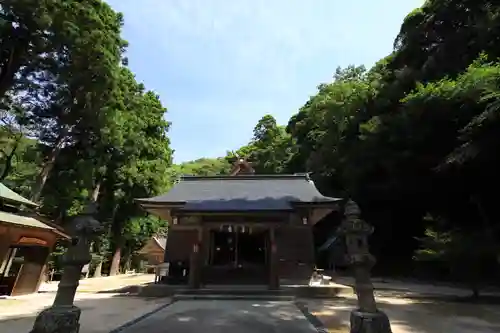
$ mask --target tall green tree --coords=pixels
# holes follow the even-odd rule
[[[113,212],[109,216],[111,238],[114,251],[110,274],[116,274],[119,268],[122,251],[127,238],[126,227],[133,217],[145,215],[133,200],[137,198],[153,196],[165,190],[171,180],[168,175],[168,171],[172,163],[172,152],[167,134],[170,124],[164,119],[166,110],[162,105],[157,95],[149,91],[144,91],[143,85],[137,83],[131,73],[123,68],[119,85],[118,96],[110,107],[117,108],[114,118],[103,137],[107,138],[97,146],[99,154],[104,151],[106,156],[102,161],[104,169],[102,181],[103,199],[103,208],[108,212]]]
[[[24,112],[19,116],[18,122],[30,130],[30,134],[38,139],[45,151],[45,157],[32,192],[32,200],[38,200],[57,157],[63,147],[72,143],[76,135],[98,131],[107,116],[103,103],[115,84],[123,50],[126,44],[120,37],[122,22],[122,16],[114,11],[104,2],[97,0],[84,2],[76,1],[36,1],[24,0],[2,3],[3,10],[13,22],[4,29],[20,29],[31,37],[27,41],[29,49],[17,57],[14,65],[11,61],[6,66],[6,71],[13,72],[14,81],[4,78],[5,90],[9,89],[17,104],[21,106]],[[6,43],[6,48],[18,49],[23,42],[17,40]]]

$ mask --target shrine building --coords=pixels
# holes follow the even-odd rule
[[[256,175],[249,162],[240,160],[235,163],[231,174],[223,176],[185,176],[167,193],[156,197],[137,200],[141,207],[150,213],[170,222],[165,250],[164,262],[169,263],[168,276],[162,281],[173,284],[187,284],[192,288],[198,288],[204,285],[225,284],[242,284],[267,285],[272,289],[279,288],[279,284],[300,284],[307,283],[313,271],[315,260],[313,226],[326,215],[340,208],[340,199],[323,196],[307,174],[277,175]]]
[[[33,211],[38,205],[16,193],[0,182],[0,295],[6,295],[17,296],[36,292],[43,280],[45,270],[49,256],[55,244],[58,239],[70,239],[62,228],[48,221]]]

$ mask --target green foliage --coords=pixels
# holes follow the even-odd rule
[[[277,174],[286,172],[288,161],[294,150],[292,138],[286,131],[285,126],[279,126],[272,115],[265,115],[259,121],[255,127],[253,133],[253,137],[249,144],[240,148],[235,152],[227,152],[225,159],[227,165],[232,165],[238,159],[243,158],[251,162],[256,173],[269,174]]]
[[[125,44],[120,35],[122,17],[101,1],[5,0],[1,8],[4,20],[0,25],[0,103],[1,119],[0,134],[2,171],[5,182],[23,194],[40,198],[43,213],[59,221],[80,212],[88,200],[96,200],[100,205],[99,218],[105,225],[106,233],[93,247],[98,258],[114,254],[113,267],[117,269],[117,258],[123,255],[130,259],[149,237],[165,228],[164,223],[144,214],[134,202],[135,198],[154,196],[169,189],[181,175],[212,175],[229,173],[233,162],[240,158],[249,159],[257,173],[282,173],[309,172],[322,192],[328,195],[349,196],[358,201],[365,217],[376,229],[372,242],[374,254],[378,257],[377,269],[387,271],[397,268],[404,273],[413,273],[411,259],[446,262],[452,275],[458,274],[477,287],[479,279],[495,273],[500,217],[494,195],[499,183],[500,111],[500,4],[487,0],[429,0],[406,17],[396,38],[393,52],[367,71],[362,65],[337,68],[331,81],[318,85],[318,91],[291,118],[286,127],[278,124],[272,115],[264,115],[255,126],[253,136],[246,145],[217,159],[203,158],[173,166],[165,109],[156,95],[137,82],[132,72],[122,64]],[[428,222],[427,215],[437,218],[438,224]]]
[[[483,221],[488,221],[491,236],[497,243],[500,236],[496,230],[500,219],[491,193],[496,192],[500,162],[497,151],[500,147],[499,126],[499,54],[497,45],[500,40],[500,6],[495,2],[483,0],[438,1],[430,0],[408,15],[395,42],[395,51],[367,71],[362,67],[351,66],[336,70],[332,82],[319,85],[317,94],[311,97],[287,125],[288,143],[280,147],[278,125],[267,115],[257,125],[252,142],[244,148],[260,172],[310,172],[318,187],[326,194],[354,197],[360,204],[366,217],[377,229],[371,244],[379,263],[377,267],[383,270],[395,267],[411,272],[411,259],[418,248],[419,258],[440,258],[450,263],[457,257],[477,263],[478,258],[464,253],[479,248],[484,230]],[[444,221],[439,233],[431,231],[425,217],[428,212]],[[479,254],[492,267],[497,267],[494,256]],[[478,198],[477,202],[471,202],[470,197]]]
[[[230,163],[222,158],[201,158],[196,160],[182,163],[181,164],[172,166],[170,172],[173,182],[179,177],[183,175],[210,176],[224,174],[228,174],[231,168]]]
[[[167,221],[162,220],[156,217],[150,216],[146,216],[144,217],[135,217],[129,222],[125,228],[126,240],[128,244],[128,248],[133,252],[140,249],[153,235],[158,234],[165,234],[168,227]]]
[[[0,26],[1,47],[0,52],[0,95],[2,156],[0,156],[5,182],[23,194],[41,202],[41,213],[61,223],[82,211],[89,200],[99,202],[99,218],[104,224],[106,232],[94,245],[97,259],[122,246],[130,246],[124,252],[135,251],[141,242],[162,228],[161,222],[152,223],[134,202],[135,198],[153,196],[167,189],[171,182],[168,173],[172,163],[172,152],[167,134],[170,125],[165,119],[166,110],[155,93],[146,90],[124,65],[123,53],[127,43],[121,38],[122,15],[115,12],[103,1],[16,0],[2,2],[1,8],[4,20]]]
[[[500,254],[500,247],[490,228],[484,228],[471,232],[466,232],[462,230],[455,230],[439,232],[432,229],[426,229],[425,236],[420,239],[421,244],[421,248],[416,251],[415,259],[421,261],[438,261],[446,264],[455,280],[468,284],[474,292],[475,296],[479,296],[479,288],[482,280],[492,272],[492,267]]]

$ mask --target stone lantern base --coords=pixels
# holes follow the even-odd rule
[[[78,333],[80,326],[79,321],[81,313],[81,309],[75,306],[53,306],[42,311],[36,318],[33,328],[30,333]]]
[[[350,333],[392,333],[392,332],[388,316],[383,312],[379,311],[375,313],[362,312],[358,310],[351,311],[350,320],[350,327],[351,325]]]

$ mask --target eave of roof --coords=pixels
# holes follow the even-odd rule
[[[249,175],[227,176],[183,176],[180,181],[168,193],[151,198],[135,199],[144,209],[173,208],[188,211],[256,211],[289,210],[302,206],[331,206],[343,199],[323,196],[317,189],[306,173],[292,175]]]
[[[23,204],[33,207],[37,207],[40,206],[36,203],[27,199],[15,192],[10,189],[2,183],[0,183],[0,198],[10,203]]]
[[[56,228],[54,228],[32,217],[23,216],[2,211],[0,211],[0,222],[17,225],[17,226],[32,227],[42,229],[52,230]]]
[[[203,176],[199,176],[185,175],[180,177],[180,181],[194,181],[209,180],[207,181],[214,180],[229,180],[227,181],[233,180],[237,181],[242,180],[248,180],[257,181],[261,180],[292,179],[305,179],[309,180],[310,179],[307,174],[303,173],[304,174],[241,174],[236,176],[228,175]]]
[[[166,247],[166,243],[167,241],[166,237],[158,237],[157,236],[153,237],[153,238],[157,245],[163,249],[167,248]]]
[[[36,218],[29,216],[25,216],[17,214],[7,213],[9,212],[0,211],[0,223],[11,225],[18,227],[33,228],[45,230],[50,231],[64,238],[71,238],[64,232],[56,227],[43,222]]]

